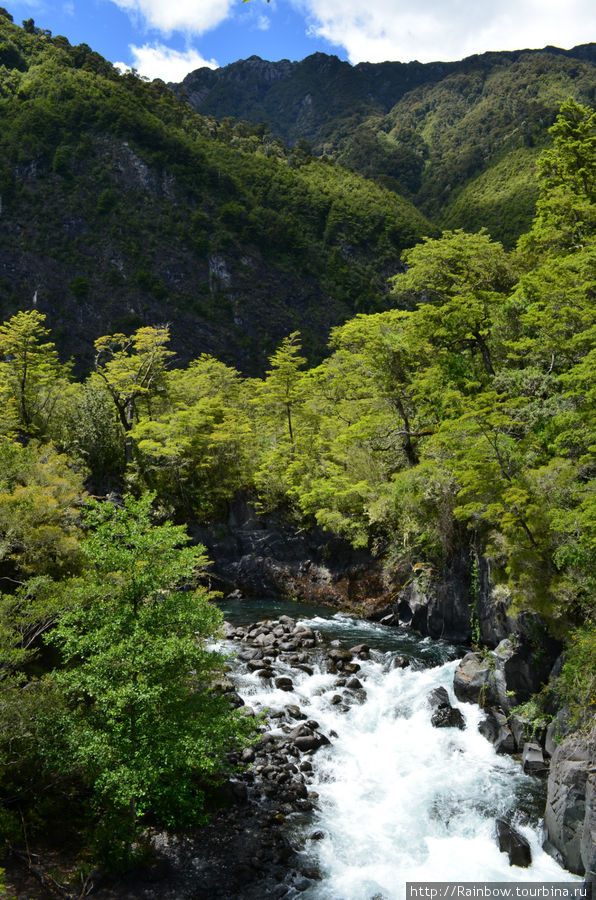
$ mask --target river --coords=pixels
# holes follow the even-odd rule
[[[464,649],[418,637],[405,629],[390,628],[303,604],[238,601],[223,608],[227,619],[236,625],[288,614],[349,648],[365,642],[371,649],[370,660],[360,660],[358,678],[364,690],[352,692],[355,699],[347,708],[336,676],[313,664],[313,675],[296,670],[278,659],[276,669],[292,678],[295,688],[292,695],[265,684],[254,672],[236,672],[239,693],[256,711],[277,710],[296,702],[333,742],[312,755],[313,777],[310,789],[319,795],[316,812],[307,817],[296,814],[290,825],[293,842],[305,858],[320,871],[321,879],[301,894],[306,900],[402,900],[407,881],[567,882],[576,880],[541,849],[541,817],[544,806],[545,782],[524,774],[517,760],[496,754],[491,744],[477,731],[483,713],[476,705],[457,703],[452,690],[453,674]],[[495,816],[506,816],[530,842],[533,862],[529,868],[510,867],[507,855],[499,852],[495,837]],[[466,730],[431,727],[427,694],[441,684],[448,690],[452,704],[461,708],[466,720]],[[393,667],[397,655],[410,659],[408,668]]]

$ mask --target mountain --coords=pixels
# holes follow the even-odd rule
[[[316,160],[303,150],[290,151],[260,128],[219,122],[197,114],[160,81],[149,84],[132,74],[122,75],[86,45],[71,46],[68,40],[33,26],[15,27],[6,11],[0,11],[0,310],[3,320],[19,309],[33,306],[44,312],[63,353],[76,353],[79,366],[91,365],[93,338],[112,331],[130,332],[142,324],[170,323],[174,347],[182,363],[206,351],[253,374],[263,370],[269,354],[287,334],[299,327],[311,360],[322,356],[329,329],[357,312],[379,309],[388,303],[387,277],[400,268],[400,252],[434,229],[408,200],[329,161]]]
[[[300,62],[267,62],[255,57],[215,70],[203,68],[189,74],[174,90],[200,113],[241,118],[250,122],[267,122],[272,134],[290,145],[307,139],[315,154],[324,154],[406,196],[439,225],[472,229],[487,226],[493,235],[510,246],[530,224],[537,194],[532,168],[562,101],[569,97],[591,105],[596,97],[596,44],[587,44],[565,51],[551,46],[539,51],[492,52],[449,63],[390,62],[352,66],[334,56],[317,53]]]

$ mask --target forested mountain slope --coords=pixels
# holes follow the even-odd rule
[[[531,229],[511,254],[486,234],[451,231],[419,243],[403,255],[408,268],[393,280],[395,309],[355,317],[333,331],[327,359],[308,368],[296,332],[281,341],[263,378],[246,378],[214,357],[201,355],[184,367],[174,361],[167,328],[148,327],[98,338],[96,372],[76,380],[58,353],[41,312],[24,309],[0,325],[0,545],[0,835],[23,851],[62,822],[61,835],[75,854],[116,868],[135,857],[138,836],[149,826],[178,829],[203,823],[209,792],[230,748],[242,746],[255,719],[234,712],[212,685],[222,666],[208,645],[219,619],[204,590],[188,591],[205,562],[198,547],[189,547],[182,523],[219,522],[239,491],[303,529],[317,525],[373,552],[382,562],[394,596],[423,596],[455,557],[461,560],[468,600],[467,639],[481,644],[479,600],[481,563],[491,571],[488,599],[499,615],[532,614],[531,647],[536,658],[543,652],[546,628],[566,649],[560,673],[523,714],[529,728],[543,728],[561,708],[572,728],[592,729],[596,699],[596,440],[595,351],[596,325],[596,112],[568,101],[551,131],[552,145],[539,156],[539,207]],[[85,488],[105,498],[91,501]]]
[[[171,323],[173,345],[182,360],[207,350],[250,371],[261,371],[268,354],[285,335],[300,324],[309,353],[320,356],[330,327],[357,311],[383,307],[387,277],[399,267],[400,252],[432,228],[407,200],[335,165],[314,160],[300,150],[290,153],[256,127],[222,125],[195,114],[158,80],[149,85],[133,75],[120,76],[110,64],[84,44],[73,48],[65,37],[53,37],[32,25],[19,29],[4,13],[0,15],[0,193],[0,306],[5,316],[30,304],[47,314],[60,348],[90,364],[93,339],[106,331],[130,330],[143,324]]]
[[[302,61],[270,63],[255,57],[215,70],[201,69],[189,74],[177,89],[197,110],[220,117],[233,116],[256,122],[268,122],[273,134],[292,144],[307,138],[316,154],[328,154],[346,165],[410,197],[427,214],[445,226],[470,228],[489,227],[493,236],[510,244],[530,225],[537,193],[533,169],[538,150],[543,145],[560,103],[568,97],[593,104],[596,90],[596,44],[586,44],[566,52],[550,46],[541,51],[492,52],[451,63],[364,63],[353,67],[333,56],[317,53]]]

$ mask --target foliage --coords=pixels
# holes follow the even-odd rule
[[[592,727],[596,704],[596,629],[590,624],[573,631],[570,637],[567,656],[560,675],[556,680],[555,688],[564,706],[569,708],[571,724]]]
[[[70,467],[66,458],[58,453],[50,446],[41,446],[31,443],[26,447],[2,437],[0,441],[0,571],[5,582],[16,579],[20,581],[30,576],[45,575],[59,577],[76,571],[80,563],[80,507],[83,489],[82,478]]]
[[[134,423],[138,405],[142,401],[150,407],[151,401],[158,392],[163,389],[163,379],[166,362],[174,353],[165,348],[170,338],[168,327],[157,328],[145,327],[139,329],[129,338],[122,333],[98,338],[95,343],[96,356],[95,365],[98,376],[102,380],[114,403],[124,436],[124,462],[130,462],[132,458],[132,442],[130,434]]]
[[[387,62],[353,67],[332,56],[317,53],[298,63],[237,62],[213,72],[203,69],[189,74],[177,90],[206,115],[246,117],[252,122],[267,122],[273,135],[291,145],[307,133],[315,156],[323,154],[405,196],[440,226],[473,231],[483,226],[509,249],[530,225],[538,192],[535,170],[537,156],[548,140],[547,131],[565,97],[594,104],[594,52],[583,47],[570,50],[521,51],[480,54],[458,62],[435,64]],[[310,101],[306,111],[303,105],[304,96]]]
[[[0,414],[0,428],[5,434],[18,429],[22,434],[43,436],[47,434],[59,393],[63,389],[68,367],[60,364],[54,342],[46,340],[50,331],[44,326],[45,316],[34,310],[18,313],[0,327],[0,381],[4,398],[3,408]]]
[[[212,676],[221,669],[221,658],[206,646],[222,619],[203,591],[189,587],[206,561],[201,547],[188,547],[184,529],[167,523],[153,524],[150,494],[137,501],[128,498],[120,508],[107,503],[90,503],[85,516],[90,532],[84,549],[90,564],[84,578],[70,584],[67,591],[77,596],[76,604],[64,612],[47,639],[60,649],[66,667],[55,675],[74,714],[69,742],[73,762],[87,774],[102,813],[129,843],[135,836],[138,822],[149,814],[162,825],[179,827],[204,821],[205,786],[220,775],[224,754],[243,732],[240,719],[211,687]]]
[[[270,350],[301,322],[308,354],[322,358],[326,331],[355,311],[374,309],[387,302],[386,276],[399,265],[399,251],[433,229],[422,214],[400,196],[337,165],[313,159],[303,145],[290,152],[263,127],[200,117],[158,80],[150,84],[132,74],[122,75],[83,44],[73,48],[65,38],[24,31],[0,16],[0,45],[13,47],[0,67],[0,190],[5,236],[4,251],[13,261],[0,280],[0,302],[7,313],[22,307],[25,298],[52,312],[55,338],[62,352],[76,352],[80,373],[93,365],[93,341],[105,332],[120,333],[172,320],[172,345],[184,363],[200,352],[211,352],[254,373],[262,372]]]
[[[190,182],[184,184],[197,205],[189,224],[195,241],[223,243],[267,244],[283,270],[292,243],[306,282],[323,262],[329,290],[368,310],[333,328],[327,358],[310,368],[299,331],[258,349],[270,361],[263,378],[249,378],[207,353],[174,369],[168,328],[134,322],[96,339],[96,370],[76,383],[69,379],[39,312],[18,313],[0,327],[0,392],[4,409],[0,442],[0,694],[0,749],[10,761],[0,774],[0,826],[13,836],[20,829],[15,799],[22,784],[27,823],[41,827],[69,803],[96,836],[113,834],[123,857],[140,828],[151,821],[172,828],[201,822],[207,791],[222,771],[227,750],[247,738],[249,727],[211,687],[222,661],[208,646],[221,620],[196,580],[205,563],[200,548],[189,546],[182,526],[157,520],[151,500],[179,522],[217,522],[237,492],[253,495],[264,508],[281,510],[301,527],[318,525],[382,556],[397,586],[447,570],[455,560],[467,559],[471,607],[478,597],[479,555],[490,557],[492,577],[512,601],[509,613],[538,612],[566,646],[567,658],[557,689],[578,723],[592,706],[596,671],[593,624],[596,559],[595,450],[596,224],[594,112],[571,101],[564,104],[537,167],[540,192],[533,226],[510,253],[484,230],[470,235],[458,229],[425,239],[403,254],[404,267],[392,280],[392,309],[378,297],[364,258],[374,246],[380,270],[419,230],[392,212],[405,202],[312,156],[304,144],[288,156],[265,153],[268,136],[223,121],[211,146],[204,121],[170,105],[155,87],[161,125],[141,115],[138,128],[153,126],[151,160],[178,147],[176,178],[183,184],[189,153],[205,185],[219,183],[204,205]],[[89,74],[98,91],[123,82],[86,51],[53,46]],[[158,299],[166,282],[139,258],[129,281]],[[210,274],[217,306],[225,306],[226,261],[217,254]],[[83,477],[102,491],[129,488],[133,495],[90,503],[84,496]],[[151,88],[133,79],[124,83],[130,103]],[[24,55],[39,45],[40,34],[19,34]],[[224,177],[209,168],[216,146]],[[479,622],[471,608],[470,636],[477,640]],[[237,294],[227,313],[240,315],[242,299]],[[22,88],[36,95],[35,72]],[[76,151],[61,156],[76,171]],[[275,316],[265,294],[262,317]],[[102,200],[101,221],[115,211]],[[62,163],[52,176],[67,180]]]

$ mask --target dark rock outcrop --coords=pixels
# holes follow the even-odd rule
[[[376,612],[388,606],[390,589],[384,578],[380,561],[364,550],[356,550],[346,541],[318,528],[308,531],[299,528],[276,513],[259,515],[249,498],[239,497],[230,507],[227,520],[206,528],[195,528],[193,538],[204,545],[213,563],[209,575],[217,588],[232,589],[248,596],[295,597],[315,603],[323,603],[346,609],[364,610],[373,618]]]
[[[494,708],[487,710],[485,719],[479,724],[478,729],[481,734],[494,745],[496,752],[502,754],[510,754],[515,752],[516,748],[515,740],[507,721],[507,717],[499,710]]]
[[[448,727],[455,727],[463,730],[466,726],[464,717],[459,709],[452,707],[447,691],[444,687],[437,687],[428,694],[427,700],[432,709],[431,724],[435,727],[439,728]]]
[[[548,764],[545,760],[542,748],[537,742],[528,742],[524,744],[522,754],[522,768],[527,774],[531,774],[541,776],[546,774],[548,770]]]
[[[454,688],[456,696],[459,700],[476,703],[483,707],[497,707],[507,714],[517,705],[526,701],[547,681],[554,661],[559,651],[559,645],[553,641],[540,643],[540,655],[533,643],[525,634],[521,633],[514,637],[505,639],[492,651],[482,654],[471,652],[465,655],[454,676]]]
[[[504,819],[500,817],[496,819],[496,825],[497,843],[501,852],[507,852],[511,866],[515,866],[527,868],[531,865],[532,861],[530,846],[527,840],[510,824]]]
[[[588,881],[595,882],[596,841],[596,727],[587,735],[578,731],[565,737],[556,748],[552,757],[548,782],[547,800],[544,823],[546,849],[553,847],[561,853],[567,868],[580,875],[585,874]]]

